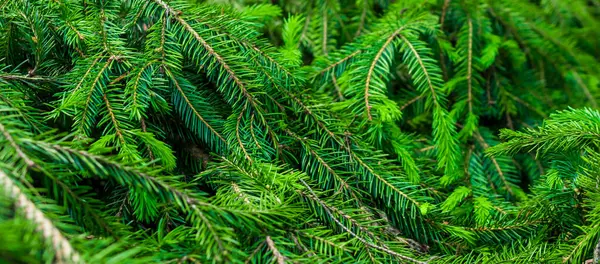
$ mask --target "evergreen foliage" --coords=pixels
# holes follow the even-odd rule
[[[579,263],[600,260],[600,114],[597,101],[600,97],[600,18],[600,2],[593,0],[427,0],[292,0],[272,1],[250,0],[0,0],[0,263]]]

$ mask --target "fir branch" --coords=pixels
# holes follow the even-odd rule
[[[359,240],[363,244],[368,247],[376,249],[399,258],[403,260],[408,261],[415,263],[419,263],[424,264],[428,262],[420,261],[398,253],[377,245],[371,243],[362,238],[348,228],[338,220],[334,216],[324,203],[320,200],[309,185],[303,180],[299,178],[299,180],[307,189],[327,213],[331,219],[333,219],[336,224],[346,232],[353,237]]]
[[[254,5],[245,0],[219,4],[213,1],[62,1],[3,1],[0,21],[0,137],[5,146],[0,148],[0,182],[8,191],[0,202],[0,227],[9,230],[0,237],[0,252],[11,262],[73,262],[61,243],[71,243],[71,255],[90,262],[109,263],[302,262],[419,262],[439,256],[439,263],[594,261],[594,248],[598,243],[598,194],[600,115],[593,107],[598,99],[598,4],[579,0],[567,4],[559,1],[372,1],[306,1],[284,0]],[[40,235],[26,234],[34,226]],[[57,221],[64,216],[73,223]]]
[[[315,76],[319,76],[323,75],[328,72],[340,65],[348,61],[357,56],[363,52],[363,50],[359,49],[350,54],[332,63],[317,73],[315,73]]]
[[[186,104],[192,111],[195,116],[210,130],[212,134],[216,136],[225,144],[227,144],[227,142],[222,135],[218,132],[209,124],[195,107],[194,107],[189,98],[183,90],[180,84],[174,74],[168,69],[166,71],[171,78],[179,94],[183,97]]]
[[[13,149],[15,149],[16,152],[19,157],[26,163],[28,168],[32,168],[36,165],[23,151],[21,147],[16,143],[14,139],[10,133],[2,123],[0,123],[0,131],[4,137],[9,143]]]
[[[369,103],[369,90],[373,73],[375,68],[385,49],[391,44],[392,40],[396,38],[405,28],[405,26],[399,28],[390,35],[386,40],[377,53],[373,59],[369,69],[368,70],[364,88],[365,92],[364,99],[368,118],[371,122],[372,118],[371,111],[372,106]]]
[[[399,35],[400,37],[403,41],[408,47],[410,51],[415,57],[418,64],[425,76],[425,80],[426,82],[432,97],[435,105],[438,106],[439,104],[438,97],[436,92],[433,86],[432,81],[427,68],[425,66],[423,60],[412,44],[405,36],[401,35]]]
[[[273,241],[270,236],[266,236],[266,238],[265,240],[269,248],[272,252],[275,257],[276,257],[277,261],[278,264],[283,264],[285,263],[285,259],[283,255],[277,250]]]
[[[497,160],[493,157],[489,157],[492,162],[493,162],[494,166],[504,185],[505,190],[511,194],[511,195],[515,195],[510,184],[507,180]],[[473,135],[486,152],[486,150],[490,147],[489,146],[485,141],[481,135],[480,136],[479,132],[475,131]]]
[[[123,134],[121,130],[120,125],[115,116],[115,114],[108,99],[107,100],[106,92],[102,97],[106,105],[109,115],[114,127],[115,127],[115,133],[121,143],[121,144],[125,145],[126,143]]]
[[[243,95],[248,98],[249,102],[256,108],[257,104],[252,95],[248,93],[246,86],[239,77],[221,55],[217,53],[211,45],[203,38],[200,35],[189,23],[180,16],[181,12],[170,7],[168,4],[161,0],[155,0],[155,2],[166,10],[170,15],[174,17],[177,22],[183,26],[185,30],[191,34],[195,40],[199,42],[203,48],[207,51],[209,56],[213,57],[223,68],[230,78],[241,90]]]
[[[43,212],[39,210],[35,204],[27,198],[27,197],[13,181],[4,171],[0,170],[0,185],[4,186],[4,192],[15,201],[15,206],[23,212],[25,218],[32,222],[36,225],[36,231],[38,231],[46,242],[53,248],[56,255],[56,259],[57,263],[85,263],[81,258],[78,252],[73,248],[71,244],[63,235],[52,223],[52,221],[45,216]]]

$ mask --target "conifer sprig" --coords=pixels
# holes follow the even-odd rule
[[[499,263],[579,263],[598,257],[599,221],[598,193],[600,116],[598,109],[598,5],[590,1],[435,1],[403,0],[218,1],[166,0],[78,1],[0,0],[0,185],[0,229],[0,259],[17,263],[279,263]]]

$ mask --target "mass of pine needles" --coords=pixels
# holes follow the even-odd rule
[[[594,0],[159,0],[0,0],[0,263],[504,263],[597,263],[600,258],[600,55],[600,1]]]

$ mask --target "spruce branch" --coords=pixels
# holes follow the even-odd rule
[[[489,157],[494,165],[495,168],[503,183],[504,183],[504,187],[508,193],[509,192],[512,195],[514,195],[511,185],[507,180],[502,169],[499,164],[495,157]],[[481,146],[483,147],[483,148],[485,152],[489,147],[489,146],[485,141],[479,132],[475,131],[473,135]]]
[[[217,63],[221,65],[221,66],[228,75],[231,80],[241,89],[243,96],[248,98],[249,102],[254,106],[252,107],[257,107],[257,103],[251,94],[248,93],[246,86],[239,77],[221,55],[217,53],[214,49],[188,22],[181,17],[181,12],[172,8],[166,3],[160,0],[155,0],[155,2],[166,10],[170,16],[173,16],[176,21],[183,26],[185,30],[191,34],[195,40],[199,42],[202,47],[207,51],[209,56],[213,57]]]
[[[51,220],[46,217],[43,212],[38,209],[34,202],[30,200],[4,171],[0,170],[0,185],[4,186],[4,190],[5,194],[15,201],[15,207],[22,212],[25,218],[35,224],[36,228],[43,238],[53,249],[56,254],[56,259],[57,263],[85,263],[81,258],[78,252],[74,249],[69,241],[63,236],[62,232],[53,225]]]
[[[364,98],[368,119],[372,120],[371,110],[372,106],[369,103],[369,90],[371,83],[372,76],[375,68],[385,49],[391,44],[392,40],[396,38],[405,28],[405,26],[399,28],[390,35],[378,51],[373,60],[367,73],[365,89],[365,93]]]
[[[271,238],[270,236],[266,236],[266,238],[265,240],[269,248],[272,252],[275,257],[276,257],[277,261],[278,264],[283,264],[285,263],[285,259],[283,255],[279,252],[275,246],[275,244]]]
[[[407,256],[402,255],[398,253],[377,245],[371,243],[367,241],[363,238],[359,236],[351,230],[349,229],[336,218],[334,216],[324,203],[320,200],[309,185],[303,180],[299,178],[299,180],[307,189],[327,213],[330,218],[341,228],[346,232],[353,237],[357,239],[363,244],[368,247],[376,249],[399,258],[403,260],[408,261],[415,263],[419,263],[424,264],[429,262],[420,261]]]
[[[1,122],[0,124],[0,130],[5,139],[8,141],[11,146],[16,152],[19,157],[26,163],[28,168],[33,168],[36,164],[23,152],[22,148],[18,145],[14,139],[11,134]]]
[[[434,104],[438,107],[440,103],[438,100],[438,96],[436,91],[433,86],[432,80],[430,76],[430,74],[423,60],[420,55],[417,51],[414,46],[405,36],[401,35],[399,35],[402,41],[406,44],[413,56],[414,56],[419,67],[422,71],[424,75],[426,83],[426,87],[428,88],[433,100]]]
[[[599,97],[598,4],[587,1],[418,1],[337,1],[231,1],[227,2],[166,0],[88,1],[0,1],[0,151],[0,184],[7,188],[0,209],[0,249],[7,262],[72,262],[73,256],[88,262],[169,263],[307,262],[348,263],[424,262],[462,263],[594,262],[598,243],[600,151],[600,114],[594,108]],[[72,245],[68,257],[63,242]]]

